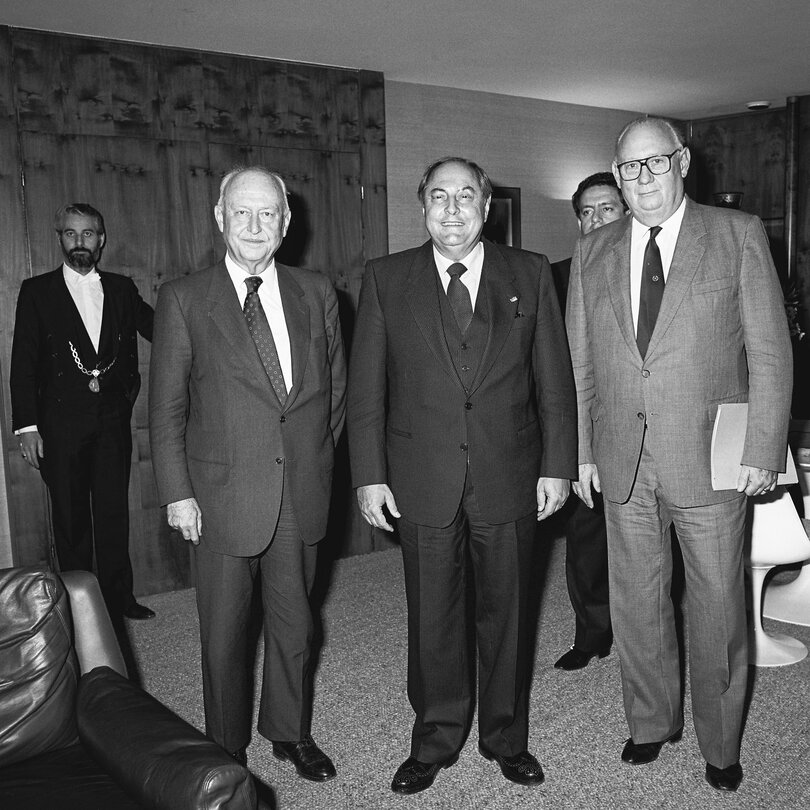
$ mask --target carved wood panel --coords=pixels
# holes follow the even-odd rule
[[[108,236],[101,267],[133,277],[144,299],[152,303],[161,282],[205,267],[225,252],[212,215],[220,178],[234,163],[260,163],[280,171],[290,187],[293,222],[278,259],[326,273],[335,283],[341,303],[341,317],[350,328],[365,260],[387,250],[383,84],[380,74],[84,38],[0,27],[0,143],[4,155],[20,155],[0,168],[0,221],[11,238],[1,241],[0,374],[8,368],[14,305],[22,279],[55,268],[61,259],[52,223],[54,210],[66,202],[87,201],[103,212]],[[147,426],[149,343],[140,341],[143,387],[133,415],[134,448],[130,497],[132,558],[138,592],[161,591],[189,584],[188,549],[169,535],[157,500],[152,476]],[[49,532],[44,487],[23,467],[7,425],[4,435],[10,474],[6,492],[21,564],[44,558]],[[333,538],[338,553],[373,550],[373,538],[361,528],[358,536]],[[335,532],[354,531],[345,515],[350,491],[341,493]]]

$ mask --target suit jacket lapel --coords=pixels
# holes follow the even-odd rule
[[[95,367],[98,356],[77,307],[64,278],[62,266],[60,266],[54,276],[54,308],[55,316],[64,323],[71,341],[85,367],[90,368]],[[64,347],[69,350],[70,346]]]
[[[413,317],[427,344],[438,360],[445,368],[446,372],[461,385],[459,380],[448,349],[442,321],[440,305],[436,290],[437,278],[437,271],[433,255],[432,243],[428,241],[419,250],[411,266],[406,284],[405,298]]]
[[[101,329],[99,340],[99,357],[110,358],[117,356],[120,339],[118,335],[121,318],[120,307],[122,302],[114,294],[109,283],[105,283],[106,273],[99,272],[103,291],[103,303]]]
[[[476,390],[492,366],[511,330],[520,307],[519,291],[514,280],[514,276],[502,254],[495,244],[484,240],[484,259],[479,296],[484,289],[488,306],[488,334],[478,371],[471,387],[471,391]]]
[[[310,342],[310,321],[309,308],[306,302],[303,290],[295,279],[293,269],[277,263],[277,276],[284,314],[289,336],[292,360],[292,386],[285,404],[285,410],[293,403],[299,392],[306,368]]]
[[[630,267],[631,217],[627,216],[623,228],[620,229],[612,248],[608,254],[606,264],[606,281],[608,292],[621,333],[629,349],[634,353],[638,354],[632,310],[630,292]]]
[[[239,304],[239,300],[223,260],[216,266],[207,292],[206,301],[210,317],[231,349],[236,361],[242,364],[253,377],[266,381],[268,394],[276,403],[278,402],[261,361]]]
[[[707,232],[702,218],[695,204],[687,199],[686,207],[667,278],[660,309],[647,351],[648,357],[653,353],[672,322],[691,285],[706,248],[701,243]]]

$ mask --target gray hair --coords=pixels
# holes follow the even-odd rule
[[[243,173],[252,172],[258,173],[270,178],[279,185],[282,195],[285,216],[290,212],[288,200],[288,193],[285,182],[279,174],[260,165],[245,166],[244,164],[235,166],[223,176],[220,186],[219,198],[217,204],[218,208],[224,208],[224,203],[228,188],[235,178]]]
[[[54,226],[57,233],[61,234],[63,229],[65,218],[69,215],[75,215],[94,219],[96,223],[96,229],[100,235],[105,234],[105,229],[103,217],[99,211],[87,203],[69,203],[59,208],[56,212],[54,218]]]
[[[615,147],[615,154],[618,160],[618,154],[621,143],[626,136],[634,129],[643,125],[652,125],[668,133],[673,139],[680,149],[686,145],[686,139],[684,133],[676,123],[669,119],[663,117],[651,116],[641,116],[629,122],[622,130],[617,137]]]

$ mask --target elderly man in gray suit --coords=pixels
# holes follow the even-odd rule
[[[691,154],[678,130],[667,120],[649,118],[632,121],[618,137],[613,171],[633,215],[580,238],[573,258],[566,319],[578,393],[579,425],[579,478],[574,491],[590,506],[592,488],[605,494],[612,620],[621,666],[625,710],[631,734],[621,755],[624,762],[639,765],[656,760],[664,743],[679,740],[683,723],[678,646],[670,591],[672,563],[669,529],[674,524],[684,561],[693,719],[710,786],[734,792],[742,780],[739,751],[747,675],[746,619],[743,580],[743,540],[747,498],[772,490],[785,462],[791,388],[791,350],[781,291],[760,220],[742,212],[698,206],[683,194]],[[714,491],[711,484],[710,449],[713,423],[719,403],[748,402],[747,431],[736,490]]]
[[[158,296],[150,378],[150,438],[160,503],[167,505],[168,523],[193,543],[202,650],[204,699],[207,733],[244,765],[251,724],[252,668],[247,629],[254,585],[258,579],[264,612],[264,670],[257,730],[272,742],[276,757],[292,762],[300,776],[318,782],[335,777],[335,767],[310,736],[311,693],[310,650],[314,623],[308,598],[314,579],[318,543],[325,535],[330,500],[334,446],[344,422],[346,376],[336,294],[326,275],[284,266],[273,259],[291,220],[283,179],[262,167],[234,170],[224,177],[214,214],[228,249],[225,258],[211,267],[162,285]]]

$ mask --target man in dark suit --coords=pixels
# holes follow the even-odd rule
[[[736,791],[743,777],[739,753],[748,671],[742,549],[747,498],[772,490],[785,463],[791,387],[791,350],[782,295],[761,221],[745,213],[697,205],[684,196],[684,182],[691,156],[680,132],[667,120],[651,118],[632,121],[618,137],[613,171],[633,216],[579,239],[572,263],[567,322],[578,395],[580,465],[576,493],[590,506],[591,487],[604,493],[608,537],[611,616],[621,666],[625,710],[631,733],[622,753],[622,761],[639,766],[657,759],[664,742],[678,740],[683,726],[679,653],[670,588],[673,568],[669,528],[674,525],[683,557],[693,720],[709,783],[718,790]],[[747,430],[736,490],[712,489],[710,455],[713,422],[720,403],[748,402]]]
[[[593,657],[603,658],[609,654],[612,642],[612,633],[609,610],[609,594],[607,564],[607,542],[602,497],[597,493],[592,509],[588,507],[578,498],[569,499],[564,508],[566,544],[566,577],[569,596],[575,615],[575,644],[554,663],[555,668],[567,671],[583,669]],[[580,182],[571,200],[581,234],[586,235],[597,228],[621,218],[626,214],[627,208],[612,172],[600,172],[589,176]],[[561,308],[565,310],[571,262],[569,258],[551,265],[554,280]]]
[[[498,763],[505,777],[522,785],[540,785],[544,773],[528,746],[527,593],[536,523],[560,509],[569,492],[569,479],[576,470],[574,388],[563,325],[546,257],[480,240],[491,197],[491,183],[481,168],[465,158],[445,158],[429,166],[417,189],[430,239],[423,246],[369,262],[363,283],[351,357],[348,418],[352,474],[361,511],[371,525],[391,532],[388,515],[398,519],[405,570],[409,634],[408,695],[416,715],[410,755],[396,772],[391,787],[397,793],[414,793],[431,786],[439,769],[454,764],[468,730],[472,707],[467,656],[465,567],[468,557],[474,571],[479,662],[478,673],[479,751]]]
[[[41,473],[50,494],[55,550],[61,570],[93,570],[94,555],[98,581],[113,620],[153,618],[154,612],[134,601],[133,576],[128,550],[129,534],[128,492],[132,447],[130,419],[139,388],[137,334],[151,341],[153,312],[129,277],[96,270],[106,238],[102,215],[90,205],[75,202],[58,209],[54,224],[65,263],[54,271],[23,281],[17,304],[10,374],[13,425],[24,460]]]
[[[313,622],[309,598],[315,572],[318,543],[325,535],[331,490],[334,448],[345,418],[345,366],[336,295],[328,278],[320,273],[287,267],[273,260],[291,220],[283,179],[261,167],[234,170],[224,177],[214,214],[228,249],[224,260],[207,269],[164,284],[159,291],[150,377],[150,437],[160,502],[167,505],[168,523],[193,543],[202,648],[203,684],[207,733],[244,765],[251,724],[252,674],[247,628],[255,579],[259,579],[264,615],[264,672],[257,730],[272,742],[275,756],[292,762],[300,776],[319,782],[335,777],[334,765],[310,737],[312,690],[310,663]]]

